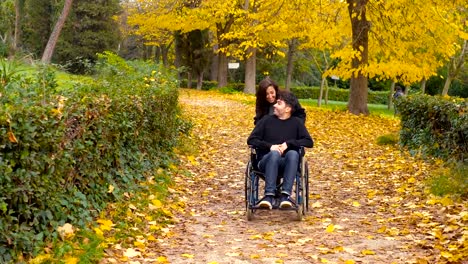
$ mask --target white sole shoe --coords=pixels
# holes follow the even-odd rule
[[[282,201],[280,204],[279,208],[283,209],[288,208],[292,208],[293,206],[293,204],[289,201]]]
[[[258,205],[259,208],[267,208],[271,210],[272,208],[272,204],[270,202],[266,201],[261,201]]]

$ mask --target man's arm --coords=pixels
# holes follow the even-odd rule
[[[303,123],[301,122],[297,122],[298,135],[296,139],[291,140],[287,140],[286,143],[289,147],[297,148],[302,147],[300,146],[305,147],[312,148],[314,143],[307,129]]]
[[[265,141],[264,142],[263,134],[264,136],[265,122],[266,118],[261,118],[258,122],[251,133],[248,139],[247,140],[247,144],[256,147],[263,149],[270,149],[272,145],[272,144]]]

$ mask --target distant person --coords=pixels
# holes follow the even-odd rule
[[[404,96],[404,94],[403,90],[400,86],[396,86],[395,91],[393,95],[393,101],[395,102],[399,98]],[[396,106],[394,106],[395,115],[398,114],[398,111]]]
[[[254,119],[254,125],[256,125],[259,120],[268,115],[273,115],[273,106],[276,102],[278,93],[280,91],[278,85],[272,80],[268,77],[264,78],[258,85],[258,89],[256,93],[256,110],[255,108],[256,113]],[[304,108],[298,103],[295,107],[293,115],[294,116],[299,118],[305,123],[306,118],[306,114]]]

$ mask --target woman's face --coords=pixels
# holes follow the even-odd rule
[[[276,97],[276,92],[273,86],[269,86],[266,91],[266,99],[271,105],[271,103],[275,103]]]

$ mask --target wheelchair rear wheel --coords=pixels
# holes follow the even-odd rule
[[[252,208],[252,203],[253,193],[254,191],[252,187],[252,181],[251,177],[253,172],[252,169],[252,165],[250,160],[247,165],[246,171],[245,174],[245,198],[246,212],[247,220],[250,221],[253,219],[253,215],[254,211]]]
[[[306,161],[305,163],[305,178],[304,176],[305,180],[305,210],[308,211],[309,211],[309,174],[308,165]],[[304,214],[305,216],[305,213]]]
[[[303,158],[301,166],[301,171],[299,179],[296,182],[296,197],[297,205],[296,216],[296,220],[301,221],[306,213],[308,206],[308,168],[307,164]]]

